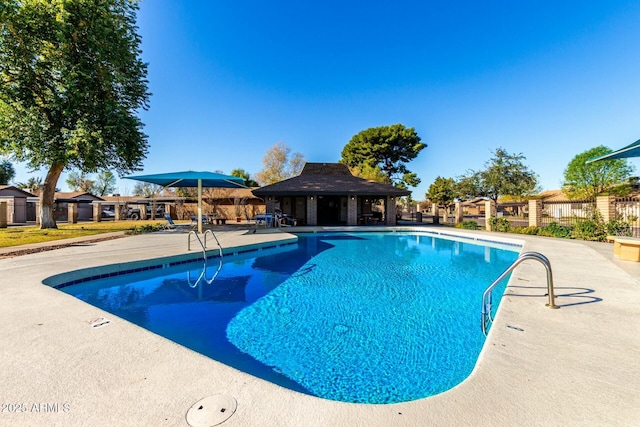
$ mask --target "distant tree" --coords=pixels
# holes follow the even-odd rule
[[[123,174],[139,169],[147,151],[147,137],[142,131],[143,124],[137,116],[139,110],[148,107],[147,66],[141,59],[140,38],[136,32],[136,15],[139,1],[113,0],[3,0],[0,4],[0,152],[12,154],[17,160],[26,162],[33,169],[47,168],[41,199],[41,228],[57,228],[53,213],[54,191],[62,171],[69,167],[89,174],[104,169],[114,169]]]
[[[71,191],[81,191],[86,192],[93,193],[94,189],[94,181],[90,179],[86,173],[82,172],[75,171],[71,171],[68,175],[65,181]]]
[[[154,198],[161,194],[164,189],[163,186],[150,183],[143,182],[139,182],[134,186],[133,193],[134,196],[139,196],[149,198]]]
[[[271,184],[299,175],[304,165],[305,161],[304,156],[300,153],[296,152],[291,155],[291,150],[287,145],[282,142],[278,142],[267,151],[263,159],[263,169],[254,175],[256,179],[262,186]]]
[[[15,177],[15,170],[11,162],[7,160],[0,161],[0,185],[8,185],[11,180]]]
[[[245,181],[245,185],[248,187],[257,187],[259,186],[258,182],[250,178],[250,174],[243,169],[238,168],[231,171],[231,176],[239,177],[244,179]]]
[[[438,176],[430,186],[428,191],[425,196],[432,202],[441,205],[443,205],[446,210],[451,205],[458,196],[455,180],[452,178],[445,178]]]
[[[16,184],[17,187],[31,192],[37,191],[41,188],[43,184],[42,179],[41,177],[30,177],[27,181],[23,183],[21,182]]]
[[[421,141],[414,128],[407,128],[401,124],[366,129],[355,135],[343,149],[340,162],[346,164],[351,168],[358,168],[364,170],[378,166],[388,178],[390,182],[399,187],[416,186],[420,183],[420,179],[407,168],[406,164],[417,157],[421,150],[428,146]]]
[[[411,193],[404,198],[404,202],[405,202],[408,209],[412,211],[412,210],[416,208],[418,203],[412,198]]]
[[[466,175],[458,178],[455,183],[455,190],[458,195],[461,199],[466,200],[472,199],[476,197],[483,197],[484,190],[481,188],[482,184],[482,178],[479,172],[477,172],[470,170],[472,171],[467,171]]]
[[[179,187],[174,189],[177,196],[192,199],[196,199],[197,197],[197,187]],[[205,191],[205,189],[202,190]]]
[[[500,196],[510,195],[515,199],[523,199],[536,193],[538,189],[537,182],[537,175],[522,162],[527,159],[521,154],[510,154],[504,149],[500,147],[493,152],[493,156],[485,165],[485,169],[478,171],[470,171],[459,179],[457,185],[457,189],[464,197],[487,197],[496,203]],[[476,195],[468,194],[475,191]]]
[[[610,153],[611,149],[603,145],[593,148],[577,155],[571,160],[564,172],[563,192],[571,199],[593,199],[600,195],[607,193],[622,195],[627,193],[631,190],[632,175],[634,168],[628,164],[626,159],[603,160],[586,164],[589,159]]]
[[[103,196],[114,192],[116,188],[116,178],[114,174],[110,171],[101,171],[97,176],[94,182],[93,189],[92,193],[99,196]]]

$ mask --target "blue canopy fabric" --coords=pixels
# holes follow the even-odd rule
[[[240,188],[245,187],[243,178],[206,171],[183,171],[181,172],[175,172],[146,175],[128,176],[124,178],[156,184],[165,187],[198,187],[199,183],[203,187],[230,188]]]
[[[639,140],[620,149],[604,155],[587,160],[586,164],[587,163],[596,162],[596,161],[605,160],[626,158],[633,157],[640,157],[640,140]]]
[[[167,187],[198,187],[198,210],[197,214],[198,228],[198,232],[202,233],[202,187],[227,188],[245,188],[244,182],[243,178],[215,173],[206,171],[184,171],[180,172],[175,172],[159,174],[128,176],[124,178],[146,182]]]

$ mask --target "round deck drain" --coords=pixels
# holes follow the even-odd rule
[[[202,399],[194,404],[188,411],[186,416],[186,420],[189,425],[193,427],[209,427],[218,425],[224,422],[234,414],[237,406],[237,402],[233,397],[225,395],[214,395]]]

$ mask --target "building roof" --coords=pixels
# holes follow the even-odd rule
[[[544,191],[536,195],[534,199],[542,200],[548,202],[570,201],[569,199],[562,190],[558,189],[554,190],[550,190]]]
[[[261,199],[252,193],[253,188],[208,188],[203,190],[203,198],[210,199]]]
[[[27,191],[11,185],[0,185],[0,196],[5,197],[35,197],[35,195]]]
[[[76,191],[78,192],[55,192],[55,201],[78,200],[87,200],[91,201],[96,200],[103,200],[103,199],[88,192]]]
[[[391,185],[368,180],[353,176],[346,165],[338,163],[306,163],[300,175],[269,185],[253,190],[253,194],[260,197],[269,195],[290,196],[319,195],[357,195],[380,196],[405,196],[411,194],[410,191],[398,188]]]

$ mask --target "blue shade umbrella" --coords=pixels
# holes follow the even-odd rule
[[[620,149],[604,155],[587,160],[586,164],[587,163],[603,160],[617,159],[633,157],[640,157],[640,140],[639,140],[631,144]]]
[[[205,171],[185,171],[181,172],[174,172],[157,174],[129,176],[123,178],[146,182],[167,187],[198,187],[198,232],[202,233],[202,187],[227,188],[245,188],[244,182],[243,178],[227,175]]]

